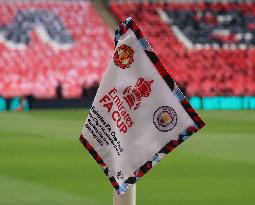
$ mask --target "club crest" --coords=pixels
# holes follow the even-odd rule
[[[121,68],[121,69],[125,69],[130,67],[130,66],[134,61],[134,52],[132,48],[124,44],[120,46],[116,49],[116,50],[114,54],[114,61],[115,65]]]
[[[163,107],[159,107],[154,113],[153,118],[153,122],[155,126],[158,130],[163,132],[167,132],[171,130],[176,126],[177,122],[177,115],[174,109],[168,106],[161,106]]]

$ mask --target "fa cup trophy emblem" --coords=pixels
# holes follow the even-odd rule
[[[124,90],[123,95],[124,93],[124,98],[128,105],[130,109],[136,110],[140,105],[143,97],[147,97],[150,95],[151,91],[151,85],[153,82],[153,80],[149,81],[147,81],[143,78],[139,78],[134,87],[130,86],[129,86]]]

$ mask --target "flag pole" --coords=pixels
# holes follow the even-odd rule
[[[113,205],[136,205],[136,184],[133,184],[128,191],[128,192],[123,195],[119,195],[114,189],[113,191]]]

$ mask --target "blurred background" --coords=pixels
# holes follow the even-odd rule
[[[130,1],[114,0],[0,0],[0,205],[52,205],[83,204],[90,205],[103,204],[110,205],[112,198],[112,187],[96,163],[79,142],[78,138],[99,84],[114,51],[114,29],[129,16],[134,19],[172,77],[207,124],[205,128],[173,152],[144,178],[138,182],[137,200],[139,205],[170,204],[189,205],[210,204],[255,205],[255,57],[255,1],[219,0],[202,1],[198,0],[136,0]]]

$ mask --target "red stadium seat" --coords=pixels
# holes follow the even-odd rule
[[[128,16],[132,16],[141,28],[143,33],[149,40],[153,48],[160,58],[168,70],[179,84],[186,87],[187,96],[192,96],[197,95],[202,96],[225,95],[255,95],[255,60],[254,56],[255,52],[254,46],[255,38],[255,27],[253,24],[255,21],[255,4],[237,3],[202,3],[155,3],[137,2],[130,3],[116,2],[112,2],[110,7],[120,23]],[[226,20],[227,16],[234,17],[235,21],[240,22],[247,20],[247,29],[242,25],[237,25],[247,30],[239,30],[227,36],[220,33],[214,33],[208,41],[220,41],[234,44],[233,48],[217,47],[212,44],[201,49],[192,48],[188,48],[177,38],[181,37],[175,34],[172,26],[162,20],[158,12],[159,8],[169,15],[173,26],[175,24],[173,15],[179,13],[191,15],[196,14],[202,22],[199,26],[208,26],[218,24],[221,19]],[[239,39],[241,35],[251,31],[253,40],[242,48],[238,48],[238,40],[241,47],[242,42]],[[219,13],[226,14],[220,17]],[[211,15],[206,17],[206,12]],[[251,36],[251,34],[247,34],[247,38]],[[179,27],[183,26],[179,23]],[[197,23],[195,19],[193,22]],[[190,28],[184,27],[188,30]]]
[[[38,98],[54,98],[56,95],[56,89],[59,85],[62,86],[63,96],[67,98],[75,98],[81,96],[83,87],[88,88],[101,80],[103,74],[111,56],[113,48],[112,36],[109,30],[96,13],[94,9],[89,1],[58,1],[6,1],[0,2],[0,75],[1,79],[0,86],[0,95],[6,97],[10,97],[26,95],[32,95]]]

